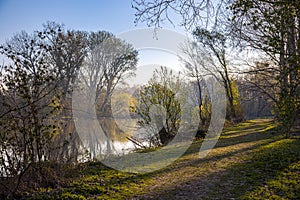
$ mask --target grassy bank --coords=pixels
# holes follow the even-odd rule
[[[265,119],[258,119],[245,122],[226,129],[222,134],[215,148],[203,159],[199,159],[199,149],[201,145],[201,141],[194,142],[182,157],[178,159],[170,165],[160,170],[151,173],[141,174],[126,173],[114,170],[104,166],[98,162],[82,164],[75,169],[65,177],[66,183],[59,187],[55,187],[37,188],[32,195],[24,193],[22,197],[34,199],[228,199],[232,198],[237,199],[300,199],[300,140],[296,138],[290,139],[286,139],[277,134],[272,121]]]

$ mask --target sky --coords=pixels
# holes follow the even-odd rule
[[[138,28],[145,28],[148,26],[144,23],[139,23],[137,26],[134,22],[135,16],[135,11],[131,5],[131,0],[49,0],[0,0],[0,44],[2,44],[14,34],[24,30],[29,33],[31,33],[36,30],[42,30],[42,25],[48,21],[53,21],[64,24],[66,29],[70,29],[86,31],[94,31],[105,30],[117,35],[123,32]],[[165,52],[160,52],[156,50],[152,51],[146,50],[148,51],[140,51],[139,61],[141,65],[157,64],[176,66],[178,70],[180,65],[176,56]],[[165,24],[164,27],[184,34],[183,29],[169,24]],[[1,63],[4,58],[0,58]]]
[[[0,0],[0,30],[1,28],[0,40],[1,44],[14,33],[24,30],[28,32],[42,28],[42,24],[48,21],[53,21],[65,24],[67,28],[79,30],[91,31],[104,30],[111,32],[115,34],[135,27],[134,22],[134,15],[135,11],[131,7],[131,0],[99,0],[97,1],[85,0],[12,0]]]

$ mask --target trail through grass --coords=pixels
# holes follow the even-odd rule
[[[120,172],[106,167],[98,163],[91,163],[85,164],[74,174],[70,178],[70,184],[62,188],[41,188],[31,197],[35,199],[154,199],[300,199],[300,139],[285,139],[277,134],[274,128],[272,121],[267,119],[257,119],[248,121],[227,129],[222,134],[215,148],[205,158],[199,159],[199,149],[201,145],[201,141],[194,142],[183,156],[167,167],[155,172],[146,174],[135,174]]]

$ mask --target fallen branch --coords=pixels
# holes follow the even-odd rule
[[[136,139],[132,137],[126,137],[126,138],[138,146],[144,149],[147,149],[147,147],[145,146],[140,142]]]

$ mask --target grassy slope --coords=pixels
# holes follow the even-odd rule
[[[249,121],[235,126],[229,129],[225,130],[215,148],[204,159],[199,159],[198,153],[201,142],[195,142],[182,157],[172,164],[161,170],[148,174],[134,174],[119,172],[103,166],[99,163],[91,163],[81,166],[81,169],[71,176],[71,184],[59,189],[47,188],[40,188],[39,192],[35,193],[34,199],[103,199],[231,199],[300,199],[300,139],[284,139],[274,133],[274,127],[271,121],[263,119]]]

